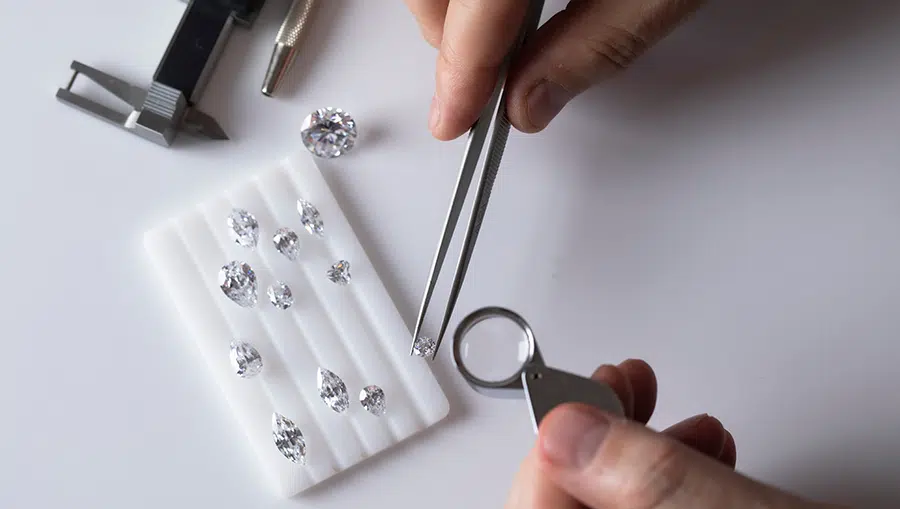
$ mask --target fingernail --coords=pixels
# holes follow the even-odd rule
[[[430,108],[429,121],[429,130],[434,131],[436,130],[440,123],[440,103],[437,97],[435,95],[432,100]]]
[[[546,127],[572,98],[572,94],[558,84],[545,80],[539,83],[529,94],[527,99],[528,117],[534,127],[539,128]]]
[[[607,418],[600,414],[575,406],[559,408],[541,431],[541,445],[544,453],[550,461],[560,467],[570,469],[581,469],[593,459],[607,435],[610,423]]]

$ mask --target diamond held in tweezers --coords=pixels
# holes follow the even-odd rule
[[[435,354],[436,348],[436,340],[424,335],[417,338],[414,343],[413,351],[415,355],[422,357],[431,357]]]
[[[320,367],[317,372],[317,386],[320,396],[327,406],[337,413],[344,413],[349,407],[349,396],[345,384],[337,375],[330,371]]]
[[[300,255],[300,241],[298,235],[292,230],[286,227],[278,229],[273,237],[273,242],[277,250],[291,261],[296,261]]]
[[[282,310],[286,310],[293,304],[294,300],[290,287],[286,284],[282,282],[276,282],[267,288],[267,295],[272,305],[278,309]]]
[[[257,245],[259,236],[259,224],[255,217],[249,212],[243,209],[234,208],[226,220],[229,236],[235,243],[244,247],[254,248]]]
[[[291,420],[276,412],[272,416],[272,428],[273,440],[279,452],[292,462],[305,465],[307,449],[305,439],[299,429]]]
[[[368,411],[375,416],[381,416],[385,414],[386,407],[385,404],[385,395],[383,390],[376,385],[371,385],[362,389],[359,395],[360,404]]]
[[[259,374],[263,367],[263,361],[258,351],[251,345],[242,341],[232,341],[230,348],[230,361],[236,374],[242,378],[250,378]]]
[[[340,260],[332,265],[326,274],[329,280],[334,283],[340,285],[347,285],[351,281],[350,264],[347,260]]]
[[[298,199],[297,202],[297,209],[301,222],[306,230],[311,234],[318,237],[322,237],[324,232],[324,223],[317,208],[306,200]]]
[[[358,134],[355,120],[340,108],[327,107],[318,109],[306,117],[301,126],[301,139],[308,150],[315,155],[322,158],[336,158],[350,151],[355,144]]]
[[[218,274],[218,282],[221,289],[226,296],[241,307],[250,308],[254,307],[257,302],[257,282],[255,273],[249,265],[243,262],[237,261],[232,261],[222,267]]]

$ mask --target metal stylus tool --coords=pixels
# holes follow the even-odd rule
[[[262,94],[271,97],[279,87],[294,61],[301,37],[309,23],[310,13],[317,0],[294,0],[277,35],[272,55],[267,69],[262,88]]]

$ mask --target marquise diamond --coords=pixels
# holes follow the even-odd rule
[[[301,222],[306,230],[311,234],[319,237],[323,237],[324,227],[324,223],[317,208],[307,201],[300,199],[297,202],[297,210],[300,216]]]
[[[352,149],[358,136],[356,122],[350,115],[338,108],[327,107],[316,110],[305,118],[301,126],[301,138],[304,144],[310,152],[319,157],[326,158],[335,158],[344,154]]]
[[[218,274],[218,282],[221,289],[226,296],[241,307],[250,308],[255,306],[257,302],[257,282],[255,273],[249,265],[243,262],[237,261],[232,261],[222,267]]]
[[[321,398],[331,409],[338,413],[346,411],[349,407],[349,396],[344,382],[337,375],[330,371],[320,367],[317,372],[317,387]]]
[[[272,420],[272,428],[273,440],[280,453],[293,463],[305,464],[307,451],[305,439],[297,426],[289,419],[278,413],[273,413]]]

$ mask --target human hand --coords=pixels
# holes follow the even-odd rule
[[[656,400],[656,379],[652,368],[643,361],[630,360],[616,366],[601,366],[592,377],[611,385],[625,407],[626,418],[617,418],[579,404],[560,405],[545,417],[540,426],[538,441],[523,463],[515,479],[506,505],[506,509],[699,509],[740,508],[824,509],[833,507],[804,500],[735,473],[736,451],[734,438],[717,419],[704,415],[695,416],[658,433],[644,426],[654,411]]]
[[[544,129],[569,101],[595,83],[627,67],[650,46],[665,36],[702,4],[702,0],[571,0],[566,8],[555,15],[534,34],[514,63],[508,79],[507,114],[512,125],[522,132],[536,132]],[[417,20],[426,41],[439,50],[436,75],[436,87],[428,126],[435,137],[442,140],[454,139],[470,128],[489,99],[498,75],[499,67],[515,40],[525,16],[528,0],[405,0]]]

